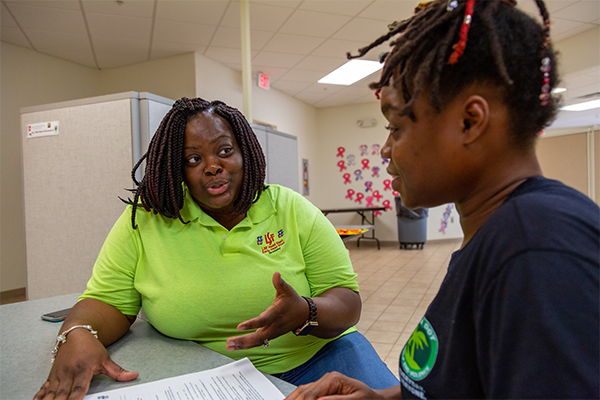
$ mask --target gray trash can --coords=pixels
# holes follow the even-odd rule
[[[427,224],[428,208],[420,208],[412,210],[407,208],[402,202],[400,196],[395,196],[398,230],[398,240],[400,245],[400,249],[412,249],[414,245],[418,249],[422,249],[426,241],[427,233]]]

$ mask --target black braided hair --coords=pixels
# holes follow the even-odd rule
[[[243,181],[237,198],[230,213],[237,215],[245,214],[266,188],[265,181],[266,162],[264,154],[256,136],[245,118],[240,111],[227,105],[221,101],[209,102],[200,98],[189,99],[185,97],[176,101],[171,109],[165,116],[150,143],[147,153],[137,162],[132,171],[132,178],[137,187],[133,191],[135,199],[124,201],[133,206],[132,215],[132,227],[136,229],[135,217],[137,209],[140,205],[147,211],[152,211],[169,218],[178,219],[184,223],[179,211],[182,209],[185,195],[183,187],[183,148],[187,121],[193,116],[200,113],[214,113],[225,119],[230,125],[243,157]],[[138,183],[134,174],[145,159],[147,163],[143,179]]]
[[[402,113],[414,119],[412,108],[421,91],[429,94],[429,104],[438,112],[467,87],[475,83],[490,84],[500,89],[509,111],[511,127],[515,144],[522,148],[530,148],[539,132],[553,121],[557,114],[559,99],[552,95],[546,105],[539,101],[545,74],[541,71],[542,59],[548,57],[551,65],[549,80],[550,88],[556,87],[558,80],[556,64],[556,55],[549,41],[549,16],[543,0],[535,0],[543,20],[543,26],[516,8],[515,0],[476,0],[464,52],[453,65],[448,62],[455,45],[459,41],[467,0],[458,0],[455,9],[448,11],[449,0],[436,0],[418,7],[412,17],[389,25],[389,32],[365,47],[358,50],[358,55],[347,54],[349,59],[361,57],[373,48],[397,35],[401,35],[389,45],[393,47],[387,58],[379,81],[370,84],[371,89],[379,89],[388,85],[393,73],[397,74],[406,105]]]

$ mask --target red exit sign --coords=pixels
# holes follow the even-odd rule
[[[263,74],[264,73],[259,73],[258,76],[258,86],[264,89],[269,90],[269,77]]]

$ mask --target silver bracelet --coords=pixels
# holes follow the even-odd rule
[[[66,338],[67,334],[76,329],[81,328],[86,329],[92,333],[97,340],[98,338],[97,331],[93,330],[90,325],[75,325],[65,331],[59,335],[57,337],[56,341],[55,346],[51,353],[52,355],[51,363],[53,364],[59,349],[60,345],[66,342]]]

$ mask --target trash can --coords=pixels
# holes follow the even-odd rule
[[[402,202],[400,196],[395,196],[398,230],[398,238],[400,249],[412,249],[414,245],[418,249],[422,249],[426,241],[427,233],[427,224],[428,208],[420,208],[412,210],[407,208]]]

